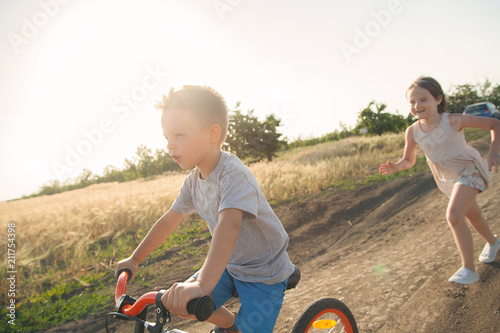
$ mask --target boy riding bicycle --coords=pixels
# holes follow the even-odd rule
[[[139,263],[171,234],[185,215],[196,211],[207,223],[212,236],[211,246],[202,268],[184,283],[176,283],[162,296],[162,302],[170,312],[183,318],[195,318],[187,313],[186,306],[191,299],[210,294],[217,309],[207,321],[215,324],[214,332],[272,332],[283,302],[287,281],[294,269],[286,251],[288,244],[288,236],[281,223],[272,210],[252,173],[235,155],[221,150],[227,134],[228,122],[228,112],[226,104],[222,96],[209,87],[185,86],[177,91],[171,90],[157,107],[162,111],[161,126],[168,143],[167,148],[170,155],[184,170],[194,168],[186,178],[172,207],[156,222],[131,256],[116,263],[116,272],[122,268],[129,268],[135,277]],[[242,305],[236,315],[221,306],[233,296],[234,288],[238,293]]]

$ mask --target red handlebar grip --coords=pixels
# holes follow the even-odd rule
[[[117,281],[117,283],[115,293],[115,304],[117,303],[119,299],[122,295],[126,294],[126,287],[129,274],[129,272],[127,271],[122,271],[119,275]]]

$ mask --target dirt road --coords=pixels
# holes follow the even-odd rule
[[[346,303],[353,312],[361,332],[500,332],[500,259],[489,265],[477,263],[480,281],[468,287],[449,283],[448,279],[460,266],[460,258],[445,219],[445,211],[448,199],[437,189],[430,172],[426,171],[388,183],[381,183],[347,192],[330,190],[297,203],[275,207],[275,211],[282,221],[290,235],[289,253],[293,261],[301,268],[302,278],[297,288],[286,292],[284,305],[274,332],[288,332],[296,318],[309,302],[324,296],[337,298]],[[494,175],[492,187],[478,196],[478,201],[493,232],[500,234],[500,175]],[[175,320],[177,328],[196,333],[209,332],[210,324]],[[102,317],[97,316],[81,322],[75,326],[86,332],[96,331],[103,332]],[[475,257],[479,255],[485,243],[473,230]],[[488,146],[488,139],[484,138],[473,144],[484,153]],[[74,324],[67,324],[50,331],[60,332],[75,328]],[[237,303],[232,306],[237,309]]]

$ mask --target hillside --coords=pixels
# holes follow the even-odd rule
[[[353,190],[326,189],[297,202],[282,203],[273,207],[290,235],[289,253],[292,259],[302,270],[302,279],[297,289],[288,291],[275,332],[287,332],[295,319],[307,303],[324,296],[339,298],[350,307],[362,332],[500,332],[500,259],[488,265],[478,263],[479,282],[469,287],[452,284],[446,280],[460,265],[458,253],[444,217],[447,198],[437,190],[429,171],[425,170],[394,181],[360,186]],[[500,193],[499,175],[494,175],[492,187],[477,198],[493,231],[500,234],[500,217],[497,212]],[[181,280],[188,276],[197,258],[190,257],[174,264],[181,269],[167,269],[157,281],[166,281],[156,286],[135,288],[132,281],[129,289],[131,296],[154,289],[167,287],[170,282]],[[47,332],[104,332],[104,311],[77,322],[61,325]],[[177,328],[192,332],[209,332],[211,325],[174,319],[173,323]],[[475,255],[479,255],[484,243],[474,232]],[[487,148],[489,138],[483,138],[473,143],[484,153]],[[118,332],[126,332],[130,324],[118,323]],[[159,267],[168,259],[158,262]]]

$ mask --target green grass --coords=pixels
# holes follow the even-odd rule
[[[77,320],[99,312],[114,305],[113,297],[115,280],[111,270],[99,272],[90,271],[82,273],[80,277],[67,280],[57,278],[58,267],[47,267],[48,270],[45,275],[47,289],[41,293],[18,299],[16,305],[16,324],[15,329],[5,320],[0,321],[0,332],[38,332],[65,322]],[[174,263],[188,257],[204,256],[208,251],[210,234],[205,223],[201,218],[194,216],[181,224],[175,232],[158,248],[149,255],[143,262],[134,282],[135,287],[152,287],[167,269],[175,269]],[[114,252],[130,254],[138,243],[134,238],[143,238],[148,230],[138,230],[136,237],[121,235],[113,242],[94,243],[90,248],[96,257],[96,261],[105,261]],[[0,314],[2,318],[7,318],[6,308],[2,308]],[[193,271],[201,268],[202,260],[192,267]],[[2,270],[2,280],[7,276],[6,270]],[[164,261],[160,269],[155,263]],[[24,275],[21,267],[18,275]]]
[[[473,141],[486,136],[490,135],[490,131],[488,130],[472,128],[465,128],[465,130],[464,132],[467,142]]]
[[[91,273],[82,277],[79,282],[75,280],[66,281],[62,281],[52,288],[39,295],[36,295],[30,298],[22,298],[20,302],[16,306],[15,332],[35,332],[48,329],[56,323],[60,324],[66,321],[74,321],[88,316],[108,307],[112,304],[113,290],[109,288],[110,284],[114,283],[114,279],[111,274],[104,272],[99,273]],[[12,326],[5,319],[0,322],[0,331],[5,332],[14,331]],[[6,318],[6,310],[2,309],[1,314],[2,318]]]

